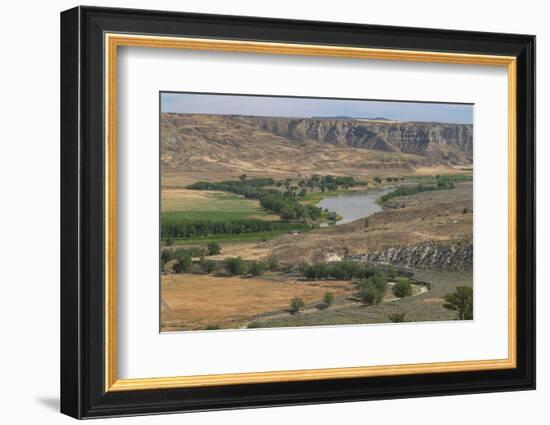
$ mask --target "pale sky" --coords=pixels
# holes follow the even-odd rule
[[[161,92],[161,112],[168,112],[208,114],[226,114],[305,118],[309,117],[338,116],[347,116],[357,118],[386,118],[392,120],[438,122],[473,124],[473,105],[469,104],[436,103],[362,100],[351,100],[308,98],[232,95]]]

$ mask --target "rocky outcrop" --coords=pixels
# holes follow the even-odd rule
[[[460,124],[388,121],[347,119],[300,119],[265,117],[239,117],[239,119],[254,121],[264,130],[288,139],[300,142],[311,140],[330,145],[355,147],[392,152],[399,152],[423,156],[439,162],[451,164],[468,163],[472,161],[473,149],[473,130],[472,125]]]
[[[458,271],[471,270],[473,263],[473,244],[465,242],[445,244],[434,243],[388,248],[380,252],[366,254],[363,259],[370,262],[390,264],[419,269],[437,269],[447,271]]]
[[[384,166],[388,156],[404,161],[411,161],[411,157],[427,162],[418,166],[426,166],[438,164],[447,165],[470,165],[473,159],[473,126],[464,124],[349,119],[351,118],[292,118],[228,115],[214,115],[163,113],[161,117],[161,130],[163,153],[166,161],[170,161],[169,155],[176,156],[184,148],[186,155],[193,154],[193,146],[207,154],[218,148],[229,149],[238,149],[242,152],[257,148],[266,149],[281,149],[281,143],[287,143],[289,147],[310,152],[318,144],[324,148],[353,148],[383,153],[382,158],[376,161]]]

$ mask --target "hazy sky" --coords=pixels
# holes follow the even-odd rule
[[[161,93],[161,112],[250,115],[292,117],[347,116],[361,118],[370,118],[381,117],[389,119],[405,121],[424,121],[473,124],[473,105],[456,104],[385,101],[350,100],[257,96],[196,94],[179,93]]]

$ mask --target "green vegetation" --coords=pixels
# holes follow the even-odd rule
[[[266,240],[284,233],[296,231],[305,232],[318,226],[312,223],[327,219],[335,222],[339,217],[309,203],[309,197],[315,194],[310,191],[336,191],[341,188],[345,190],[359,184],[366,186],[366,182],[356,181],[353,177],[331,176],[314,176],[298,180],[294,185],[292,179],[277,181],[271,178],[250,178],[243,174],[238,180],[215,182],[198,181],[187,187],[192,190],[218,191],[206,194],[205,198],[185,204],[183,199],[170,199],[166,201],[168,210],[161,213],[161,239],[168,245],[189,241],[208,241],[210,236],[219,235],[230,241]],[[280,216],[280,221],[273,221],[270,213]],[[248,203],[259,202],[258,208]],[[187,208],[178,212],[177,208]]]
[[[225,222],[221,221],[197,220],[196,221],[168,219],[163,218],[161,225],[161,238],[164,240],[173,239],[171,240],[190,238],[196,238],[211,235],[256,233],[280,231],[283,233],[297,230],[304,231],[312,229],[315,226],[301,223],[290,223],[278,221],[267,221],[256,219],[245,219]]]
[[[328,308],[333,304],[334,300],[334,295],[330,292],[326,291],[323,298],[323,304]]]
[[[393,294],[398,298],[402,298],[411,296],[413,291],[411,290],[413,289],[409,279],[405,278],[401,278],[397,280],[397,282],[393,285],[392,290]]]
[[[190,247],[188,248],[162,249],[160,258],[162,271],[167,263],[172,260],[178,260],[174,263],[173,268],[174,272],[179,273],[183,273],[187,271],[191,268],[192,262],[192,257],[204,257],[207,253],[207,251],[201,248],[197,247]]]
[[[393,323],[401,323],[406,321],[405,319],[406,313],[402,312],[400,313],[392,313],[388,315],[388,319]]]
[[[380,273],[376,273],[368,278],[360,281],[355,284],[358,290],[357,295],[362,303],[366,305],[375,305],[379,304],[382,300],[387,289],[387,282],[385,276]]]
[[[265,269],[265,266],[263,262],[259,261],[253,261],[249,263],[248,268],[248,273],[254,276],[260,276],[264,273]]]
[[[271,271],[276,271],[278,267],[279,264],[278,259],[271,255],[266,258],[265,263],[266,268]]]
[[[261,208],[258,201],[253,199],[245,199],[241,196],[236,194],[218,191],[213,191],[194,193],[191,191],[175,192],[167,191],[163,195],[161,208],[163,215],[177,214],[180,218],[184,217],[191,220],[198,219],[207,219],[220,221],[249,218],[274,219],[270,214]]]
[[[436,183],[440,179],[455,183],[459,182],[463,182],[472,181],[473,177],[471,173],[465,173],[463,174],[450,174],[438,175],[432,176],[434,175],[414,175],[406,176],[401,180],[415,181],[419,182],[432,183]]]
[[[345,190],[358,185],[367,185],[367,181],[360,181],[356,180],[352,177],[336,176],[328,175],[322,176],[318,175],[314,175],[308,178],[299,180],[297,184],[301,187],[305,187],[313,191],[316,189],[322,192],[334,192],[340,189],[344,189]]]
[[[282,220],[289,221],[298,220],[302,221],[319,220],[322,216],[322,210],[312,205],[305,205],[299,201],[308,201],[308,191],[335,192],[341,188],[345,190],[357,185],[366,185],[367,181],[357,181],[353,177],[335,176],[328,175],[324,176],[315,175],[308,178],[299,180],[296,185],[292,185],[292,180],[276,181],[270,178],[261,178],[247,179],[244,174],[239,180],[234,180],[218,182],[208,182],[200,181],[189,185],[187,189],[198,190],[216,190],[241,195],[248,199],[256,199],[264,209],[280,216]],[[270,189],[265,186],[277,187],[285,190]]]
[[[176,273],[184,273],[188,271],[191,268],[192,264],[192,260],[190,256],[185,256],[187,257],[180,257],[173,266],[173,271]]]
[[[473,320],[473,289],[468,286],[457,286],[455,292],[444,296],[445,303],[443,307],[450,310],[457,311],[458,320]]]
[[[299,312],[305,305],[305,304],[302,298],[296,297],[291,300],[289,311],[291,314],[295,314]]]
[[[397,272],[396,268],[392,265],[389,265],[389,266],[386,272],[388,279],[395,279],[397,276]]]
[[[215,271],[216,269],[216,264],[214,261],[210,260],[206,260],[202,259],[200,263],[201,270],[205,273],[209,274]]]
[[[227,272],[232,275],[241,275],[245,273],[246,269],[246,265],[242,258],[240,257],[236,257],[231,258],[226,258],[224,261],[224,266]]]
[[[344,261],[328,263],[320,262],[310,265],[306,263],[301,265],[301,271],[305,278],[309,280],[324,279],[346,280],[359,279],[366,279],[375,274],[373,270],[368,267],[368,265],[354,262]]]
[[[233,234],[215,234],[203,236],[197,236],[193,237],[172,239],[173,245],[179,245],[186,246],[191,245],[204,244],[210,241],[214,241],[225,244],[230,243],[245,242],[266,241],[282,234],[287,234],[291,231],[283,229],[275,230],[274,231]],[[303,232],[307,230],[302,230]]]
[[[265,210],[278,214],[282,220],[288,221],[293,220],[318,220],[321,216],[321,209],[310,205],[303,205],[298,202],[298,197],[294,188],[290,186],[290,181],[285,181],[286,191],[282,192],[278,190],[264,188],[264,186],[273,186],[276,180],[269,178],[256,178],[254,179],[244,179],[236,181],[210,182],[206,182],[200,181],[188,186],[188,189],[197,190],[216,190],[233,193],[243,196],[248,199],[257,199]]]
[[[406,186],[401,186],[389,193],[381,197],[378,201],[382,204],[395,197],[402,196],[412,195],[423,192],[439,190],[447,190],[455,188],[455,183],[459,182],[472,181],[472,175],[456,174],[458,175],[438,175],[434,177],[432,176],[412,176],[404,177],[408,180],[421,181],[415,186],[408,185]],[[396,181],[399,179],[394,179],[392,180]]]
[[[431,191],[452,189],[455,187],[453,181],[449,179],[444,178],[440,178],[435,181],[437,181],[436,185],[424,185],[420,183],[416,186],[401,186],[394,190],[382,196],[378,201],[383,204],[389,200],[396,197],[401,196],[406,196],[413,195],[418,193]]]
[[[193,257],[198,257],[202,258],[207,255],[212,255],[208,249],[206,249],[194,246],[194,247],[185,248],[165,249],[161,250],[160,261],[162,271],[170,260],[177,260],[173,268],[176,273],[181,273],[187,271],[191,267],[190,263]]]
[[[260,328],[262,327],[261,323],[257,321],[252,321],[254,322],[250,322],[247,326],[248,329],[253,329]]]
[[[221,245],[218,243],[214,241],[210,241],[212,242],[208,242],[207,247],[207,255],[217,255],[221,253]]]
[[[207,325],[206,330],[219,330],[220,328],[220,326],[218,325]]]

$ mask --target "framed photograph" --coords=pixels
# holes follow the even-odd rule
[[[61,13],[61,191],[62,195],[61,366],[61,412],[81,418],[533,389],[535,385],[535,77],[535,36],[87,7],[78,7]]]

